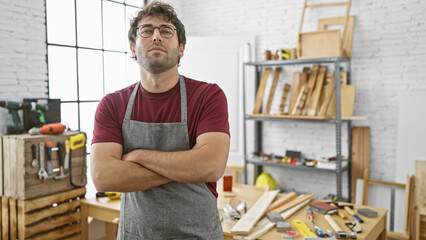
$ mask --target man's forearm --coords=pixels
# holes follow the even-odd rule
[[[195,183],[214,182],[220,179],[223,174],[228,155],[229,147],[229,139],[228,135],[221,135],[221,133],[214,143],[204,143],[202,138],[193,149],[182,151],[171,152],[140,149],[135,150],[123,156],[123,160],[128,161],[135,162],[161,175],[178,182]]]
[[[106,154],[103,148],[96,147],[92,147],[91,160],[91,171],[92,179],[97,190],[103,192],[107,191],[130,192],[145,190],[170,182],[171,180],[136,163],[132,162],[127,162],[117,158],[118,156]]]

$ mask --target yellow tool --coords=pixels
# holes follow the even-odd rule
[[[77,188],[84,187],[86,183],[85,184],[85,179],[86,153],[85,143],[86,135],[83,133],[79,133],[69,138],[69,146],[71,151],[69,153],[69,163],[70,183],[71,185]],[[83,151],[82,158],[83,156],[82,164],[81,183],[76,185],[73,181],[72,172],[72,152],[77,149],[83,147]]]
[[[96,197],[107,197],[112,200],[119,199],[120,199],[121,195],[121,193],[119,192],[97,192],[96,195]]]
[[[291,222],[304,237],[317,237],[317,235],[310,230],[307,225],[300,220],[296,219],[294,220],[291,221]]]

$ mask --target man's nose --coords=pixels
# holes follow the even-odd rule
[[[153,36],[152,37],[154,42],[158,41],[160,42],[162,41],[162,37],[160,33],[160,29],[158,28],[154,28],[153,32]]]

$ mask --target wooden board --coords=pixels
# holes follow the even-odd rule
[[[3,180],[3,168],[4,170],[3,163],[3,148],[2,137],[0,137],[0,196],[3,196],[4,191],[3,186],[4,181]],[[1,234],[1,230],[0,232]],[[1,220],[0,222],[1,223]],[[1,224],[0,225],[1,227]]]
[[[356,91],[356,87],[353,85],[347,85],[345,86],[341,86],[341,115],[342,117],[346,117],[353,116],[354,110],[355,99]],[[331,105],[328,111],[327,112],[327,116],[335,116],[335,93],[334,93],[332,98]]]
[[[307,97],[301,113],[302,115],[306,115],[307,110],[310,104],[310,100],[315,86],[316,81],[320,67],[319,65],[315,65],[312,70],[311,75],[310,73],[308,84],[307,82],[308,90]]]
[[[416,160],[415,165],[415,196],[414,201],[417,208],[421,213],[426,213],[426,165],[426,161],[424,161]]]
[[[282,69],[281,67],[277,67],[274,72],[273,79],[273,80],[269,94],[268,98],[267,103],[263,111],[263,113],[267,114],[271,111],[270,110],[272,103],[275,92],[279,77],[280,73]]]
[[[9,239],[9,200],[7,197],[2,197],[2,214],[1,219],[2,217],[2,223],[1,227],[2,231],[2,239]]]
[[[364,169],[370,169],[370,127],[363,127],[352,127],[352,137],[351,170],[351,202],[354,203],[356,194],[356,179],[364,179]]]
[[[266,212],[271,212],[271,211],[296,198],[296,194],[295,192],[291,192],[286,195],[285,196],[275,200],[269,207]]]
[[[255,107],[253,112],[254,114],[259,113],[262,106],[263,96],[264,92],[271,68],[265,68],[258,88],[257,91],[255,102]]]
[[[304,195],[298,196],[297,198],[292,200],[292,201],[285,204],[271,211],[271,212],[280,213],[289,209],[307,200],[310,200],[314,198],[314,195],[312,194],[306,194]]]
[[[340,37],[340,30],[324,30],[322,31],[311,32],[305,33],[299,33],[299,40],[298,59],[320,58],[335,57],[340,57],[340,48],[341,44]]]
[[[292,112],[295,102],[296,102],[299,90],[301,88],[302,84],[300,84],[301,73],[295,72],[292,76],[292,80],[290,94],[290,100],[289,102],[288,113],[292,114],[290,113]]]
[[[260,219],[264,214],[269,206],[277,195],[278,194],[278,190],[274,190],[276,191],[265,191],[265,192],[248,211],[235,225],[231,230],[231,233],[236,234],[247,234],[252,230],[254,226]]]
[[[303,85],[300,91],[294,107],[292,113],[291,111],[291,115],[301,115],[303,106],[304,106],[306,99],[307,94],[308,92],[308,88],[306,84],[304,85]]]
[[[58,142],[63,142],[73,135],[79,132],[66,132],[66,133],[55,135],[38,135],[32,136],[28,134],[16,135],[10,135],[2,136],[3,143],[4,167],[4,195],[9,198],[20,200],[26,200],[74,189],[70,182],[68,177],[55,180],[54,178],[42,180],[38,178],[38,173],[40,165],[40,159],[39,142],[51,141],[55,149]],[[73,183],[80,183],[82,175],[85,183],[86,181],[86,167],[83,167],[83,160],[87,165],[86,156],[86,151],[85,146],[72,151],[72,163]],[[33,159],[31,149],[33,143],[37,146],[36,150],[38,163],[37,167],[32,167],[31,163]],[[52,151],[52,161],[54,171],[59,168],[58,151]],[[45,164],[47,155],[46,150],[44,150],[45,158]],[[59,175],[59,172],[54,172],[53,175]],[[66,170],[66,173],[70,170]]]
[[[278,113],[279,115],[284,114],[286,113],[284,111],[287,100],[288,93],[290,89],[290,85],[289,84],[285,84],[284,86],[283,93],[281,101],[280,108]]]
[[[352,54],[353,36],[354,30],[355,16],[349,16],[348,20],[347,29],[346,35],[344,41],[344,57],[346,57],[351,58]],[[345,17],[334,17],[336,18],[332,18],[320,19],[318,21],[318,30],[326,30],[328,26],[335,25],[344,25],[345,21]]]
[[[314,116],[317,114],[320,96],[322,91],[326,71],[327,67],[325,66],[321,66],[319,72],[316,82],[314,91],[310,103],[308,115],[310,116]]]
[[[323,98],[320,109],[318,113],[318,116],[325,116],[328,109],[331,104],[333,93],[335,91],[334,86],[334,74],[333,77],[333,81],[332,81],[327,85],[324,87],[324,91]]]

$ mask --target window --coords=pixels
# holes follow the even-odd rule
[[[119,0],[115,1],[107,0],[46,0],[48,71],[49,98],[61,98],[61,113],[62,121],[68,124],[71,129],[83,131],[87,134],[87,143],[90,144],[92,138],[94,114],[98,103],[104,95],[120,89],[139,80],[137,63],[132,60],[127,37],[129,26],[129,20],[135,16],[136,12],[140,10],[144,4],[144,0]]]
[[[89,146],[93,136],[94,116],[98,103],[103,96],[133,83],[139,80],[137,63],[132,60],[127,38],[127,34],[129,27],[129,20],[134,17],[136,12],[140,10],[143,5],[142,0],[124,0],[120,1],[100,0],[46,0],[47,43],[48,61],[48,76],[49,98],[61,98],[61,113],[62,121],[68,124],[71,129],[85,132],[87,136],[87,146]],[[87,174],[87,195],[94,196],[96,192],[91,180],[90,174]],[[90,173],[90,164],[86,172]],[[91,147],[87,147],[88,153]]]

